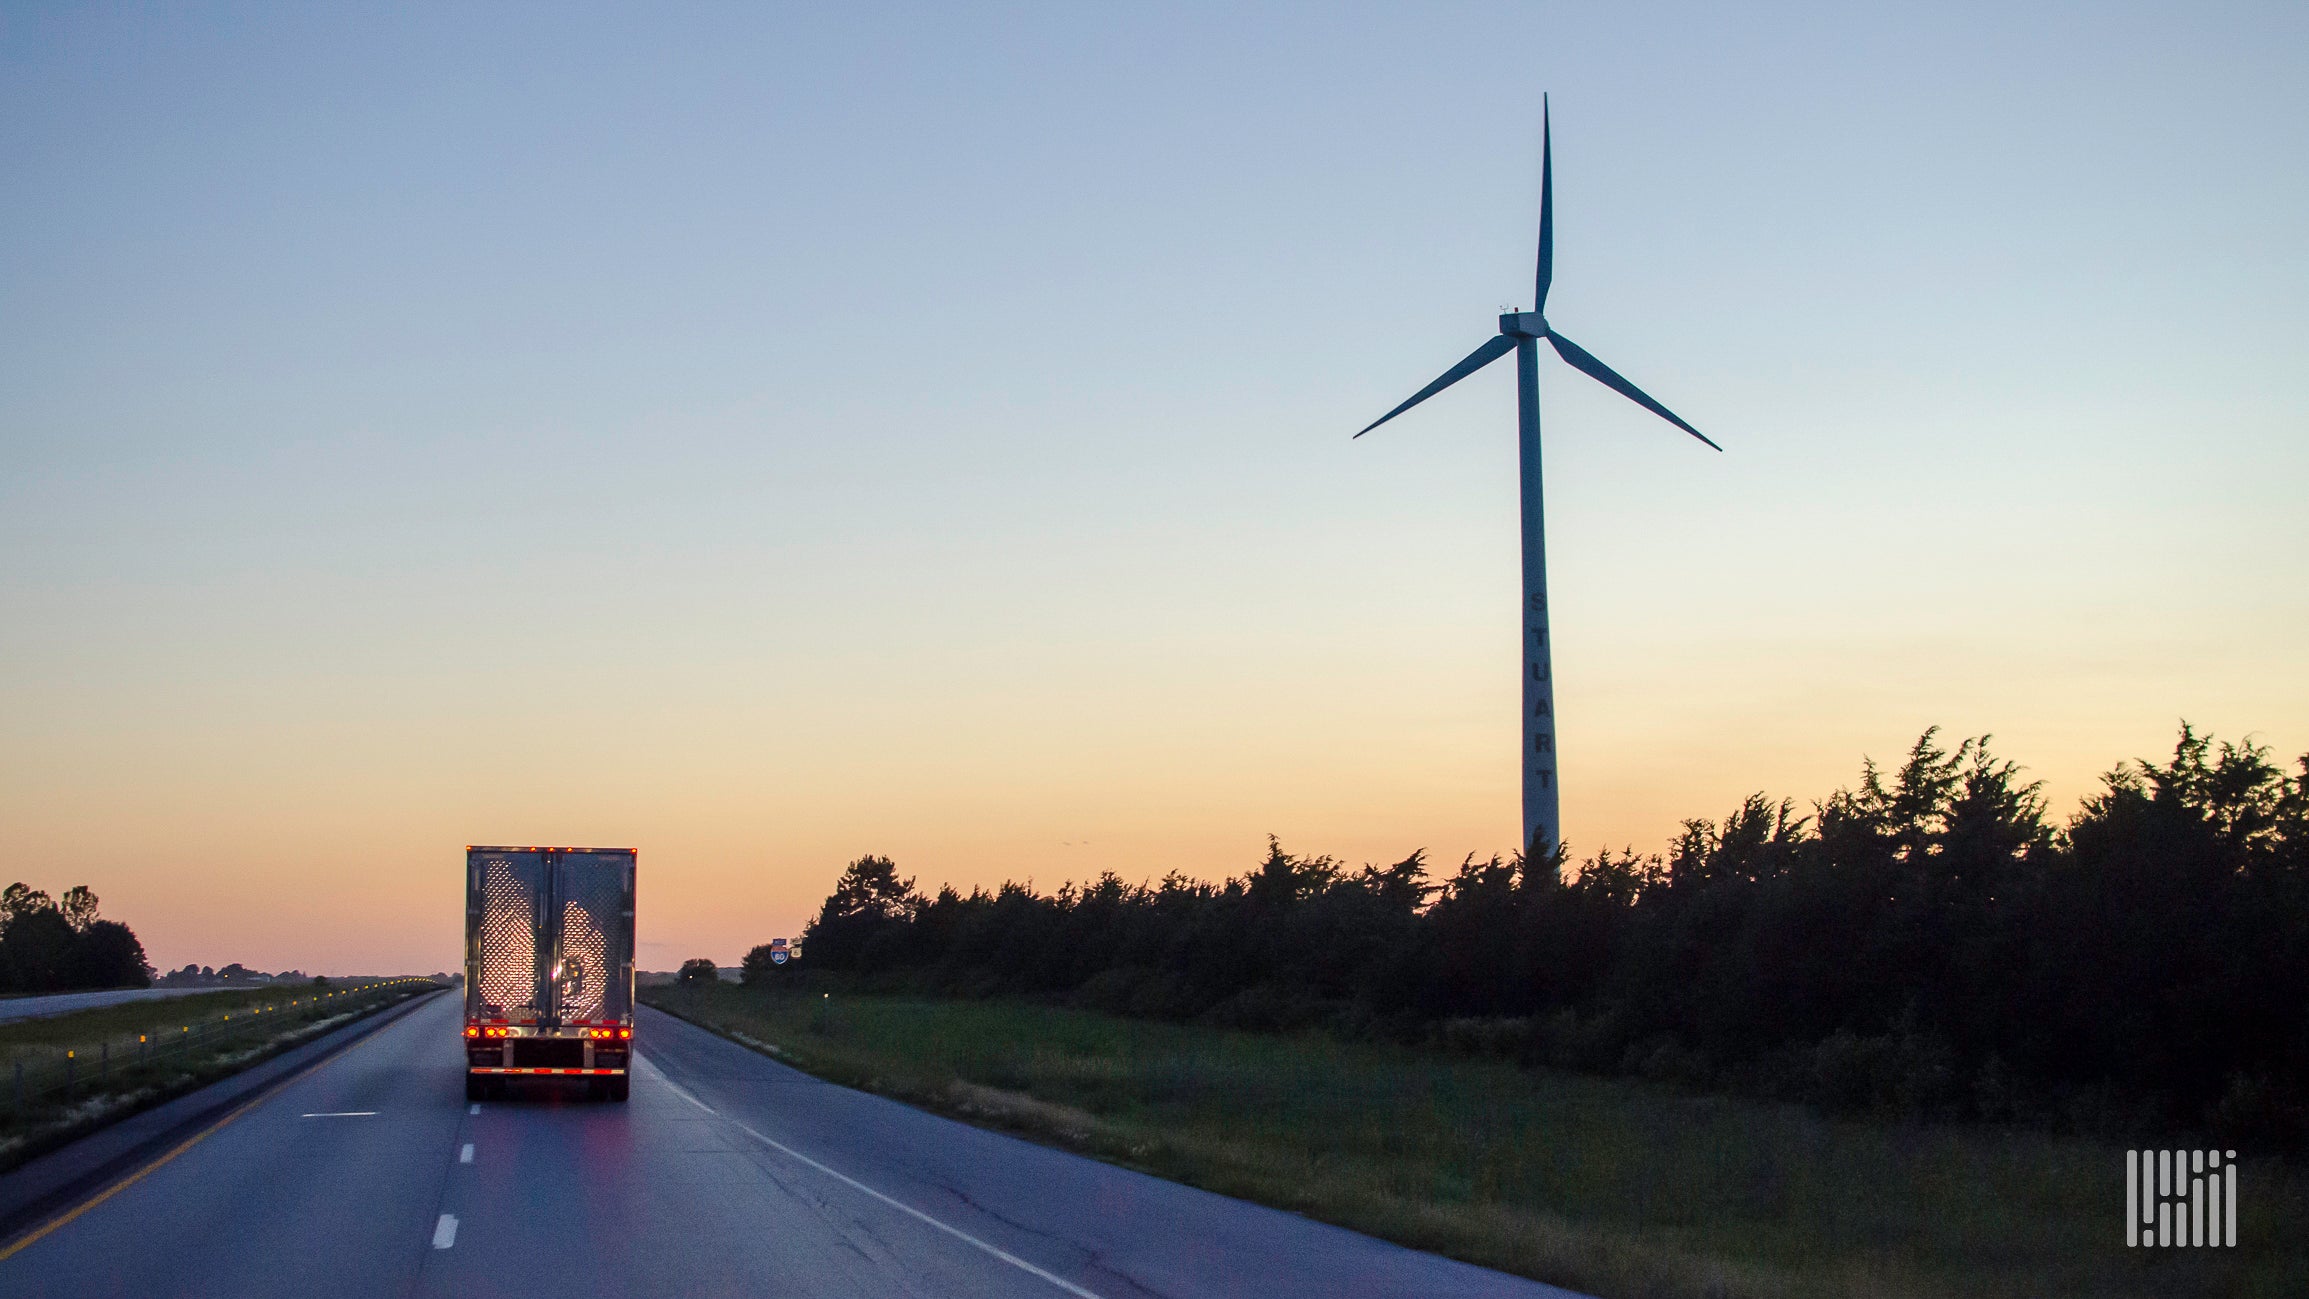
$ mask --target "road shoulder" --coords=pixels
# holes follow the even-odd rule
[[[440,995],[433,993],[412,997],[182,1096],[130,1116],[37,1157],[0,1177],[0,1248],[124,1174],[233,1109],[308,1070]]]

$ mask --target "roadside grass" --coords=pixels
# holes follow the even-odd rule
[[[229,990],[123,1003],[43,1018],[0,1023],[0,1172],[95,1129],[246,1068],[306,1040],[413,995],[442,986],[428,979],[342,981],[329,988],[295,985]],[[69,1051],[70,1087],[63,1087]]]
[[[175,1032],[196,1023],[220,1019],[223,1014],[245,1015],[253,1008],[313,1000],[315,995],[338,991],[337,987],[326,989],[272,987],[247,989],[228,989],[120,1003],[44,1017],[0,1022],[0,1066],[21,1055],[29,1057],[48,1049],[73,1048],[106,1040],[135,1042],[137,1035]]]
[[[1998,1127],[1834,1120],[1797,1107],[1314,1036],[1272,1036],[1126,1019],[1033,1004],[709,986],[648,988],[643,1000],[825,1077],[1216,1191],[1296,1211],[1409,1245],[1613,1299],[1819,1299],[1831,1296],[2297,1296],[2309,1292],[2309,1175],[2292,1163],[2240,1151],[2240,1249],[2126,1249],[2121,1145]]]

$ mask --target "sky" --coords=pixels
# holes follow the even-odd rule
[[[1347,437],[1466,353],[1530,297],[1542,91],[1553,105],[1558,256],[1549,319],[1723,445],[1720,456],[1549,358],[1541,371],[1565,834],[1573,849],[1661,849],[1684,817],[1720,816],[1751,791],[1811,800],[1902,754],[1925,728],[1993,737],[2064,814],[2119,760],[2168,753],[2181,721],[2291,757],[2309,749],[2309,167],[2309,10],[2297,4],[1070,4],[0,6],[0,874],[55,892],[86,882],[161,965],[430,972],[460,961],[465,844],[634,846],[645,969],[798,933],[849,858],[880,852],[926,885],[1239,874],[1280,841],[1352,863],[1509,852],[1517,840],[1517,519],[1512,367],[1497,366],[1358,442]]]

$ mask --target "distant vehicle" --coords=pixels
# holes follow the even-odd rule
[[[596,1099],[627,1100],[633,1032],[634,936],[636,853],[630,849],[511,847],[468,847],[467,871],[465,1044],[468,1100],[504,1095],[514,1080],[581,1086]]]

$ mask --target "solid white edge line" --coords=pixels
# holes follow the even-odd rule
[[[459,1162],[463,1164],[470,1164],[474,1162],[475,1147],[473,1143],[465,1143],[460,1151]]]
[[[432,1239],[432,1247],[437,1250],[445,1250],[452,1247],[457,1233],[458,1219],[453,1215],[444,1213],[439,1217]]]
[[[667,1088],[704,1112],[724,1120],[766,1146],[917,1220],[1044,1281],[1080,1299],[1103,1299],[1099,1295],[883,1193],[758,1132],[745,1123],[720,1113],[667,1077],[650,1061],[649,1068]]]

